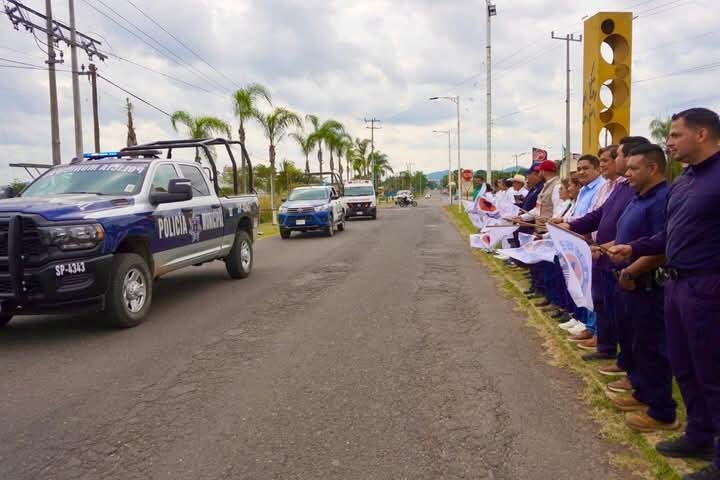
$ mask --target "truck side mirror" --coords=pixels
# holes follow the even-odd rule
[[[155,205],[165,203],[171,203],[185,201],[192,199],[193,195],[191,183],[189,179],[181,178],[175,178],[169,180],[167,192],[151,192],[150,197],[151,203]]]
[[[6,199],[13,198],[15,195],[13,189],[10,187],[0,187],[0,199]]]
[[[281,198],[281,202],[285,203],[287,200],[286,198]]]

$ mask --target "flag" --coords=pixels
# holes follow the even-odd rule
[[[534,235],[520,232],[518,235],[518,240],[519,244],[521,247],[525,245],[534,241]]]
[[[538,165],[539,164],[548,159],[547,152],[546,150],[534,147],[532,149],[532,166]]]
[[[470,238],[470,244],[472,248],[477,248],[488,251],[493,250],[496,245],[504,238],[512,235],[517,230],[518,226],[508,225],[509,226],[501,227],[487,228],[479,234],[471,235]]]
[[[550,237],[554,243],[560,258],[560,262],[565,278],[568,291],[578,307],[584,307],[592,311],[594,307],[591,293],[592,287],[592,254],[589,246],[583,238],[556,226],[549,222],[547,226]]]
[[[542,261],[553,262],[557,253],[554,244],[552,240],[539,240],[537,241],[531,241],[522,245],[518,248],[502,249],[497,252],[527,264],[535,264]],[[526,234],[520,233],[521,236]]]

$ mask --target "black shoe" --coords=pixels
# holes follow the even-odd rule
[[[550,314],[551,318],[558,319],[566,315],[569,317],[569,314],[563,310],[558,308],[555,312],[553,312]]]
[[[531,289],[528,289],[522,292],[522,294],[527,296],[536,294],[535,290]]]
[[[656,450],[661,454],[667,457],[678,458],[695,458],[705,460],[712,461],[714,457],[714,448],[712,444],[704,445],[698,445],[689,441],[685,435],[672,440],[663,441],[656,443]],[[704,477],[696,477],[699,479]],[[714,477],[706,477],[709,479]]]
[[[567,322],[571,319],[571,315],[568,313],[567,312],[563,312],[559,317],[555,317],[555,320],[559,323],[563,323]]]
[[[720,469],[714,465],[711,465],[697,472],[683,476],[683,480],[720,480]]]
[[[543,307],[548,306],[550,305],[550,301],[546,299],[543,299],[539,302],[533,304],[537,307]]]
[[[616,355],[602,352],[592,352],[584,354],[581,358],[585,361],[611,360],[616,358]]]

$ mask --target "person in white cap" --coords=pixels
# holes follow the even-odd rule
[[[527,195],[529,191],[525,187],[526,180],[524,176],[517,173],[512,179],[512,186],[508,189],[506,193],[508,197],[513,203],[517,205],[521,204]]]

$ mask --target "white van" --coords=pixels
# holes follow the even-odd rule
[[[376,195],[372,183],[368,180],[348,180],[344,185],[344,197],[342,197],[342,201],[345,208],[345,218],[363,217],[377,219],[377,214]]]

